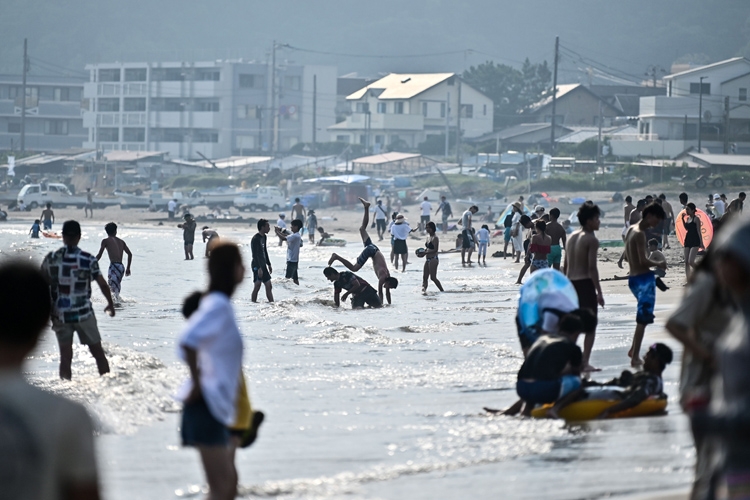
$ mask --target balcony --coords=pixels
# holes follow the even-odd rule
[[[404,114],[385,114],[371,113],[370,130],[389,130],[412,131],[421,131],[424,127],[424,118],[422,115]],[[363,130],[367,127],[367,114],[363,113],[352,113],[343,124],[338,124],[335,128],[340,130],[344,129]]]
[[[219,112],[210,112],[198,111],[192,112],[192,124],[191,121],[191,112],[168,111],[156,112],[150,112],[149,122],[153,127],[172,128],[204,128],[211,129],[220,127],[220,123]]]
[[[699,96],[681,97],[655,96],[640,97],[640,118],[684,118],[686,116],[693,119],[697,119],[699,110]],[[703,98],[702,108],[705,115],[707,110],[712,116],[718,118],[722,116],[722,104],[717,100],[716,96],[707,96]]]

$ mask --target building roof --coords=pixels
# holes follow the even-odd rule
[[[749,72],[742,74],[732,78],[721,83],[725,84],[736,80],[747,77],[749,74],[750,76],[750,72]]]
[[[347,100],[357,100],[363,98],[369,89],[383,90],[378,99],[410,99],[419,94],[433,87],[454,76],[455,73],[402,74],[401,74],[392,73],[347,96]]]
[[[375,80],[361,77],[339,77],[337,80],[337,95],[342,96],[349,96],[350,94],[354,93],[373,82]]]
[[[694,152],[689,152],[688,155],[705,164],[712,165],[732,166],[743,167],[750,167],[750,155],[713,154],[698,153]]]
[[[374,165],[378,165],[401,161],[411,159],[415,159],[422,156],[419,154],[415,154],[395,152],[391,152],[389,153],[385,153],[369,156],[358,158],[352,161],[352,163]]]
[[[214,165],[219,169],[244,167],[250,165],[255,165],[261,163],[268,162],[274,159],[274,157],[266,156],[232,156],[228,158],[213,160],[213,165],[209,162],[205,160],[193,161],[178,159],[171,160],[172,163],[189,166],[208,168],[213,168]]]
[[[674,78],[683,76],[691,73],[703,71],[709,69],[711,69],[730,64],[734,64],[738,62],[743,61],[748,64],[750,64],[750,60],[743,57],[736,57],[725,60],[680,72],[664,76],[663,79],[670,80]]]
[[[547,105],[552,103],[553,97],[552,92],[548,92],[550,93],[538,101],[530,105],[525,112],[530,112],[532,113],[542,108]],[[581,83],[577,83],[575,84],[563,84],[557,86],[557,99],[559,99],[565,95],[580,87],[585,88]]]
[[[104,153],[103,159],[110,162],[130,162],[142,160],[150,158],[163,157],[169,153],[165,151],[125,151],[115,150]]]
[[[640,112],[640,96],[636,95],[620,94],[616,94],[614,97],[616,107],[618,107],[623,114],[627,116],[638,116]]]

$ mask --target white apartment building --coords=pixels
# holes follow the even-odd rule
[[[86,65],[91,77],[83,87],[88,109],[84,114],[84,125],[89,131],[84,147],[100,150],[167,151],[171,157],[184,159],[221,158],[232,156],[285,151],[300,142],[328,141],[327,127],[335,123],[337,69],[331,66],[299,66],[277,64],[275,73],[268,64],[237,61],[216,61],[212,62],[112,63]]]
[[[350,115],[343,121],[328,128],[333,140],[364,145],[377,153],[390,145],[404,141],[409,148],[415,148],[430,135],[444,135],[447,129],[454,133],[459,125],[463,138],[471,138],[480,136],[493,130],[493,103],[491,99],[462,81],[455,73],[415,74],[397,74],[393,73],[349,95],[346,99],[350,104]]]

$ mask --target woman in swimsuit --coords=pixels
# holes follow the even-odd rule
[[[425,227],[427,234],[427,238],[424,251],[420,256],[426,259],[423,272],[423,283],[422,292],[426,293],[428,282],[428,277],[432,280],[440,291],[444,291],[442,286],[436,275],[439,262],[438,258],[439,244],[439,239],[436,235],[436,224],[432,221],[427,223]]]
[[[535,272],[536,270],[549,268],[547,257],[551,250],[551,244],[552,240],[550,236],[546,234],[546,224],[543,220],[539,220],[535,223],[536,233],[532,238],[529,248],[529,252],[534,254],[531,263],[531,273]]]
[[[695,261],[699,250],[703,245],[701,235],[701,223],[700,218],[696,216],[696,206],[692,203],[688,203],[685,208],[685,213],[682,217],[682,223],[686,232],[684,243],[684,252],[686,277],[690,278],[691,268],[695,268]]]

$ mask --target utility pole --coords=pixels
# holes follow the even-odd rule
[[[657,65],[652,65],[647,68],[645,75],[652,77],[652,84],[655,89],[657,85],[657,74],[666,72],[664,69]]]
[[[602,139],[602,123],[603,119],[602,112],[602,102],[600,99],[599,104],[598,129],[598,133],[597,152],[596,157],[597,167],[601,166]]]
[[[555,139],[556,103],[557,83],[558,71],[559,49],[559,36],[556,36],[555,43],[554,62],[553,85],[552,107],[551,130],[551,152],[553,156],[556,148],[555,145]]]
[[[702,109],[703,81],[706,77],[704,76],[699,78],[699,115],[698,120],[699,118],[698,125],[698,153],[702,152],[701,151],[702,139]]]
[[[275,155],[277,146],[276,142],[277,138],[276,135],[278,123],[278,110],[276,104],[276,52],[277,44],[274,39],[272,50],[271,87],[271,119],[272,125],[271,140],[270,142],[272,155]]]
[[[24,39],[23,52],[22,86],[21,107],[21,127],[20,148],[21,152],[25,152],[25,140],[26,104],[27,74],[29,70],[29,62],[27,52],[27,39]]]
[[[313,105],[312,122],[312,132],[313,152],[317,151],[316,128],[317,101],[317,75],[313,75],[313,100],[312,107]]]
[[[450,92],[448,92],[447,95],[445,111],[445,158],[447,159],[449,155],[449,143],[450,121]]]
[[[458,82],[458,99],[457,106],[458,110],[457,117],[457,127],[456,131],[457,137],[456,154],[457,162],[459,165],[460,172],[462,172],[462,166],[461,143],[461,113],[462,109],[461,100],[461,80],[457,78]]]
[[[724,102],[724,139],[723,150],[724,154],[729,154],[729,126],[730,104],[730,97],[725,95]]]
[[[261,105],[256,105],[256,117],[258,120],[258,139],[257,150],[262,151],[263,145],[263,109]]]

